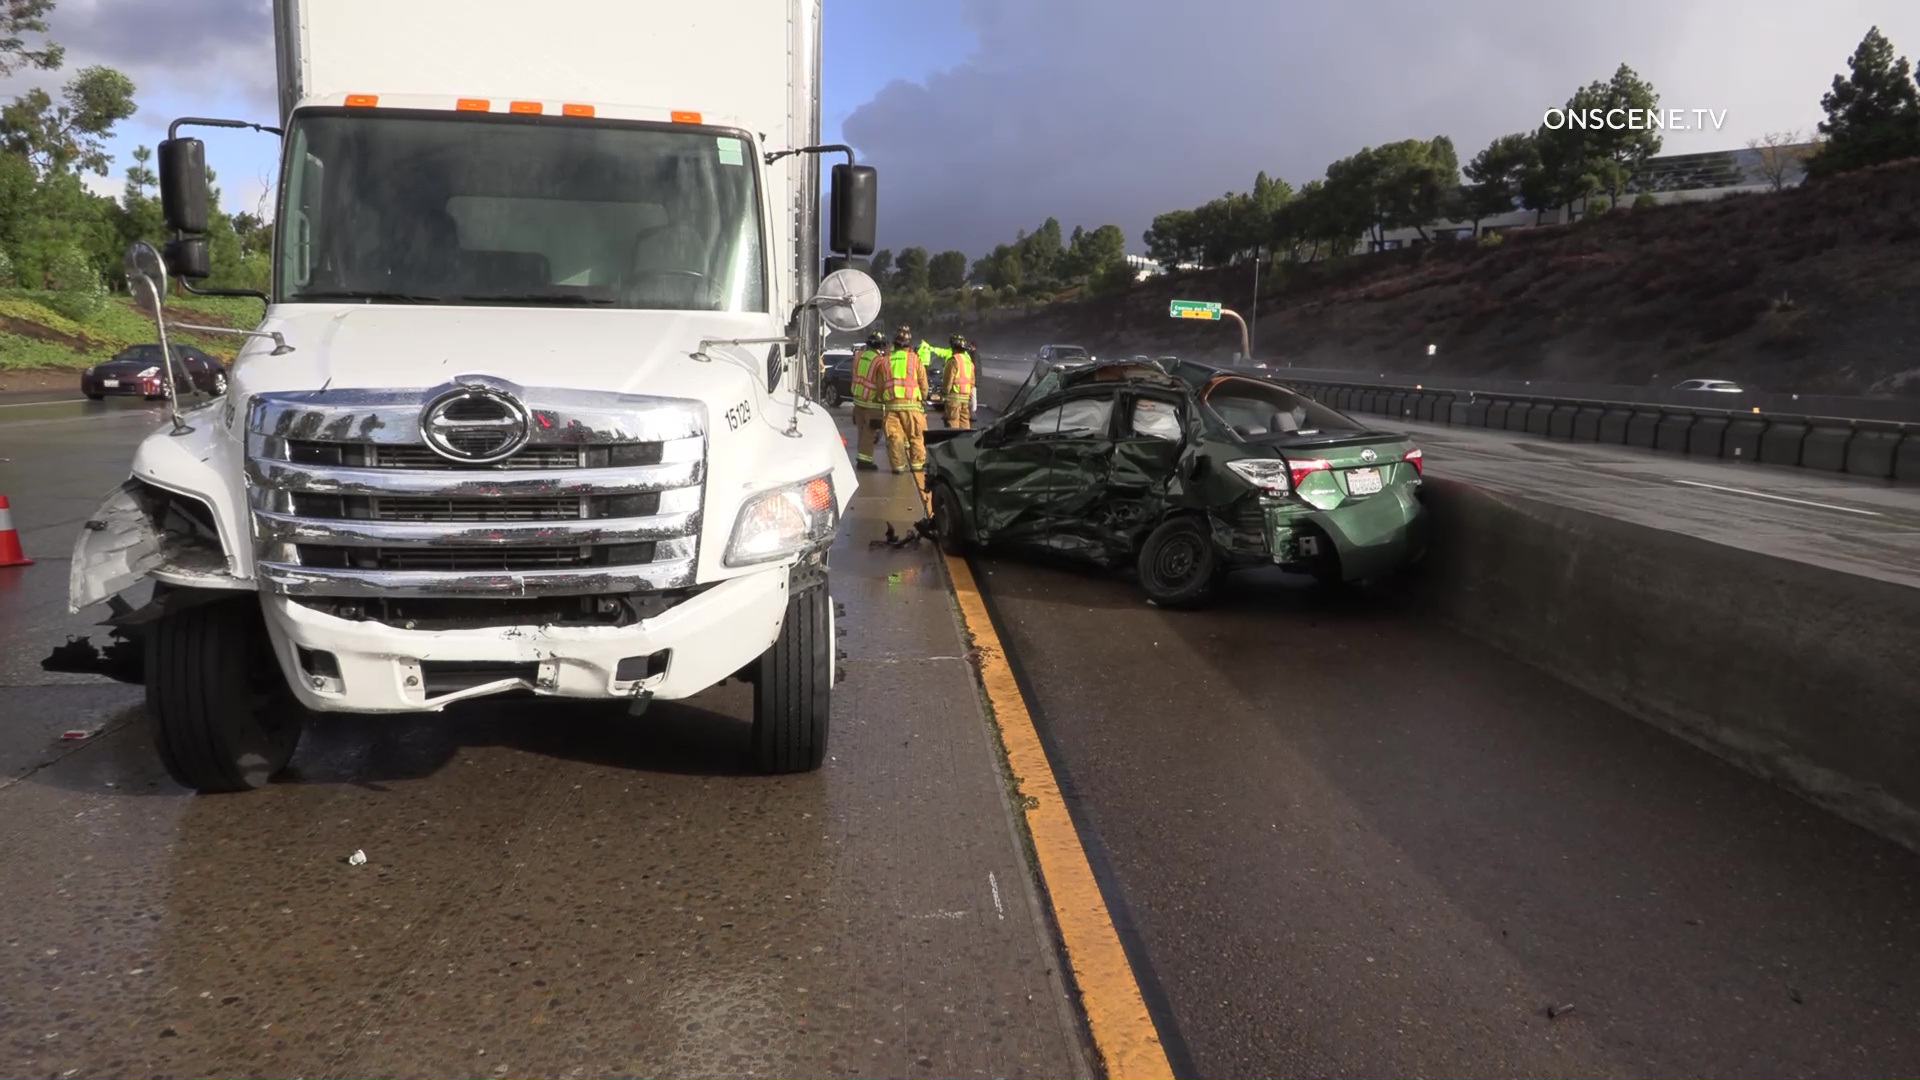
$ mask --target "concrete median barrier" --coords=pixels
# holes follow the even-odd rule
[[[1691,456],[1704,457],[1722,457],[1725,435],[1730,424],[1729,418],[1724,416],[1703,415],[1695,417],[1688,431],[1685,452]]]
[[[1904,481],[1920,481],[1920,435],[1910,432],[1904,437],[1895,454],[1894,472],[1895,478]]]
[[[1658,426],[1664,414],[1657,409],[1635,408],[1629,420],[1626,432],[1626,445],[1649,449],[1655,448]]]
[[[1855,432],[1846,449],[1845,471],[1853,475],[1880,479],[1893,478],[1895,460],[1902,438],[1900,431],[1861,430]]]
[[[1689,449],[1689,433],[1695,421],[1694,415],[1686,413],[1666,413],[1660,419],[1656,427],[1655,438],[1655,448],[1662,451],[1674,453],[1687,453]]]
[[[1802,445],[1801,467],[1838,472],[1845,470],[1847,447],[1853,436],[1853,431],[1850,425],[1814,422]]]
[[[1744,418],[1729,421],[1722,443],[1722,456],[1729,459],[1750,462],[1761,461],[1761,443],[1768,426],[1767,421],[1758,417]]]
[[[1524,430],[1531,434],[1543,437],[1549,437],[1552,418],[1557,406],[1551,402],[1534,402],[1530,408],[1526,417]]]
[[[1526,401],[1518,401],[1511,403],[1506,414],[1506,430],[1520,432],[1526,432],[1528,419],[1533,409],[1533,403]]]
[[[1920,851],[1920,663],[1920,589],[1730,547],[1605,516],[1490,492],[1447,479],[1430,479],[1425,489],[1436,537],[1430,555],[1409,585],[1416,601],[1443,619],[1622,709],[1813,799],[1857,822]]]
[[[1760,460],[1766,464],[1798,466],[1801,462],[1802,447],[1809,430],[1808,424],[1792,421],[1778,421],[1769,423],[1761,439]]]
[[[1630,407],[1622,406],[1610,406],[1605,409],[1599,421],[1597,442],[1613,445],[1624,445],[1627,441],[1628,430],[1634,414]]]
[[[1607,410],[1597,405],[1582,405],[1577,411],[1574,422],[1572,438],[1577,441],[1593,442],[1600,440],[1601,421]]]
[[[1502,399],[1491,402],[1486,414],[1486,425],[1489,429],[1498,430],[1506,430],[1508,426],[1508,416],[1513,404],[1509,401]]]
[[[1574,437],[1575,423],[1580,411],[1579,406],[1569,403],[1555,405],[1548,418],[1546,433],[1549,437],[1561,439],[1570,439]]]
[[[1488,399],[1475,397],[1470,399],[1465,403],[1463,425],[1476,427],[1489,427],[1494,402]],[[1456,408],[1460,403],[1456,402]]]

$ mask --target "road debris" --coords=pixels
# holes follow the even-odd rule
[[[1546,1014],[1550,1020],[1558,1018],[1572,1012],[1575,1007],[1572,1003],[1558,1006],[1550,1005],[1547,1007]]]
[[[364,865],[367,861],[367,857],[363,850],[356,849],[345,861],[349,866],[357,866]]]

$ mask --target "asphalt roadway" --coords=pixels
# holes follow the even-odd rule
[[[818,775],[770,781],[737,775],[743,689],[730,686],[641,722],[500,704],[418,721],[330,721],[309,734],[291,782],[240,798],[189,798],[163,778],[145,738],[136,687],[40,673],[37,658],[87,622],[64,614],[64,553],[79,522],[120,475],[151,411],[64,406],[0,411],[0,482],[41,566],[0,572],[0,920],[0,1065],[25,1075],[63,1073],[1078,1075],[1087,1061],[1024,866],[931,551],[870,549],[869,540],[914,512],[901,481],[878,476],[835,549],[848,675],[837,694],[835,759]],[[1397,605],[1390,596],[1324,600],[1279,575],[1249,575],[1206,613],[1148,608],[1125,578],[996,554],[972,562],[1175,1068],[1183,1075],[1775,1075],[1920,1073],[1919,858]],[[1014,368],[991,367],[983,404],[1007,393]],[[1434,471],[1466,455],[1435,445]]]
[[[35,566],[0,571],[0,1075],[533,1076],[678,1075],[1087,1076],[1090,1056],[1035,889],[933,546],[872,550],[868,541],[922,513],[907,478],[866,474],[832,561],[842,655],[830,760],[817,774],[776,778],[744,775],[750,689],[735,683],[631,719],[624,710],[501,701],[414,719],[326,718],[309,729],[286,781],[243,796],[192,797],[166,779],[151,747],[137,686],[41,672],[38,660],[93,620],[66,614],[67,553],[83,520],[126,472],[134,444],[161,416],[155,407],[112,401],[0,410],[0,480]]]
[[[1177,614],[1144,605],[1130,580],[1026,558],[993,554],[972,559],[1033,711],[1178,1070],[1187,1075],[1723,1075],[1910,1074],[1920,1070],[1919,858],[1383,597],[1324,599],[1280,575],[1246,574],[1210,611]],[[1428,468],[1523,482],[1526,458],[1503,472],[1436,434]],[[1859,515],[1801,513],[1801,530],[1879,528]],[[982,403],[998,404],[1024,371],[995,365]],[[1769,500],[1726,495],[1726,515],[1775,513]],[[1864,487],[1835,501],[1890,510]],[[1729,469],[1729,487],[1753,488],[1758,471]]]

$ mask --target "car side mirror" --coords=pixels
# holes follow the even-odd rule
[[[208,230],[210,196],[203,140],[189,138],[169,138],[158,143],[158,169],[164,220],[169,228],[179,233],[202,234]]]
[[[837,164],[831,170],[831,192],[830,251],[855,256],[873,255],[877,228],[877,171],[871,166]]]

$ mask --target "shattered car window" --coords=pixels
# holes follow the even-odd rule
[[[1183,435],[1178,408],[1173,403],[1148,399],[1139,399],[1134,404],[1131,420],[1132,431],[1137,435],[1151,437],[1179,443]]]
[[[1285,436],[1333,431],[1362,431],[1363,427],[1336,412],[1282,387],[1249,379],[1229,378],[1214,384],[1206,394],[1205,403],[1222,421],[1243,437]]]
[[[1112,398],[1093,398],[1069,401],[1036,414],[1027,422],[1027,432],[1032,435],[1054,435],[1070,437],[1091,437],[1107,433],[1113,406]]]

